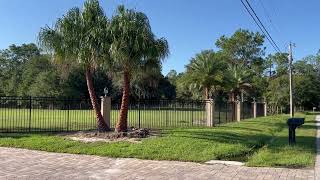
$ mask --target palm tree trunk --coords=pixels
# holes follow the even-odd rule
[[[128,112],[129,98],[129,86],[130,82],[129,77],[129,72],[126,70],[125,70],[123,75],[124,81],[123,91],[122,98],[120,113],[118,123],[117,121],[116,130],[118,132],[126,132],[127,130],[127,116]]]
[[[210,99],[211,98],[209,94],[210,88],[206,87],[205,90],[205,97],[206,99]]]
[[[235,94],[233,90],[232,90],[230,94],[230,101],[233,102],[235,101]]]
[[[92,74],[91,70],[88,67],[86,70],[86,80],[88,89],[91,102],[93,109],[96,115],[97,123],[97,130],[101,132],[110,130],[110,128],[105,122],[102,116],[99,106],[97,102],[97,100],[95,92],[93,85]]]

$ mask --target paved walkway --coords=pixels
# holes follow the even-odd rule
[[[314,179],[314,170],[289,169],[279,168],[256,168],[241,166],[235,166],[219,164],[209,165],[187,162],[163,161],[139,160],[138,159],[124,158],[119,159],[84,155],[64,154],[9,148],[0,148],[0,179],[88,179],[162,179],[166,180],[171,179],[197,179],[201,180],[208,179],[270,179]]]
[[[317,155],[316,170],[310,169],[263,168],[228,165],[219,164],[209,165],[189,162],[161,161],[142,160],[127,158],[119,158],[119,159],[103,157],[82,155],[51,153],[38,151],[10,148],[4,148],[0,147],[0,179],[64,179],[153,179],[162,179],[166,180],[171,179],[197,179],[201,180],[208,179],[251,179],[255,180],[262,179],[295,179],[320,179],[320,155]],[[318,129],[318,134],[317,145],[318,153],[320,153],[320,130]],[[317,124],[320,128],[320,116],[317,116]]]

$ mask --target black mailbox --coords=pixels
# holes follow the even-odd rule
[[[302,118],[289,118],[287,122],[287,123],[289,127],[289,144],[292,145],[296,143],[295,133],[295,129],[303,124],[304,124],[304,120],[306,119]]]

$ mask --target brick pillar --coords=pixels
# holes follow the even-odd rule
[[[111,97],[106,96],[102,96],[101,99],[101,113],[106,124],[110,127],[110,121],[111,115],[110,117],[111,111]]]
[[[257,116],[257,104],[254,100],[253,105],[253,118],[256,118]]]
[[[266,118],[267,114],[267,104],[268,103],[264,102],[264,115]]]
[[[237,100],[236,102],[235,100],[236,108],[235,112],[236,116],[236,121],[240,122],[241,118],[241,105],[240,101]]]
[[[214,125],[214,116],[215,106],[214,101],[213,99],[210,99],[206,100],[206,125],[209,127],[213,127]]]

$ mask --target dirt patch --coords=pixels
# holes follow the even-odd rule
[[[72,140],[77,141],[86,142],[84,143],[101,142],[117,142],[124,141],[134,143],[140,143],[141,139],[150,137],[155,136],[158,134],[156,131],[152,131],[152,132],[148,129],[129,129],[128,132],[118,132],[110,131],[106,132],[90,131],[85,131],[75,132],[58,134]]]

